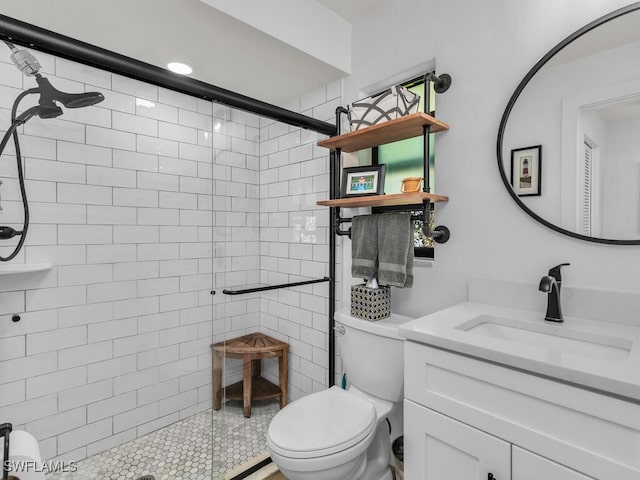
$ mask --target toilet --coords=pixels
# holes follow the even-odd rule
[[[334,386],[326,390],[311,394],[289,404],[275,415],[268,430],[267,443],[272,459],[288,480],[393,480],[390,466],[391,452],[388,417],[400,406],[403,398],[403,339],[398,334],[398,326],[412,318],[394,314],[389,318],[375,322],[359,319],[338,311],[335,315],[336,342],[349,385],[346,390]]]

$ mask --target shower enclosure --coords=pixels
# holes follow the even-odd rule
[[[105,100],[57,115],[37,115],[15,127],[22,152],[9,142],[0,158],[0,224],[20,232],[24,217],[16,154],[20,153],[31,217],[28,233],[0,241],[0,257],[10,257],[20,240],[25,246],[8,262],[0,263],[0,422],[12,422],[14,430],[26,430],[38,440],[47,479],[101,478],[223,478],[226,473],[265,450],[266,426],[279,407],[278,400],[254,403],[251,418],[243,418],[241,402],[225,402],[221,411],[212,411],[212,344],[257,331],[289,343],[289,400],[293,400],[329,385],[329,213],[314,203],[329,194],[327,153],[314,145],[320,135],[332,134],[332,125],[316,119],[331,119],[341,100],[340,82],[293,101],[285,110],[187,78],[0,16],[0,36],[18,45],[35,44],[31,52],[41,64],[41,77],[23,75],[6,55],[0,54],[0,130],[8,131],[14,99],[47,80],[58,89],[95,100],[97,91]],[[242,380],[242,362],[227,358],[223,370],[223,386]],[[279,368],[274,360],[262,361],[262,376],[277,385]],[[70,98],[52,94],[51,103],[57,108]],[[35,105],[26,99],[17,116]]]

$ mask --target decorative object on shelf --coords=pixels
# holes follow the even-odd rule
[[[416,192],[420,191],[423,179],[423,177],[407,177],[401,180],[402,185],[401,186],[401,193],[407,193]]]
[[[384,183],[385,165],[373,165],[371,166],[349,167],[343,169],[343,175],[341,193],[342,198],[356,197],[374,195],[380,195],[384,194]]]
[[[511,150],[511,183],[515,192],[519,196],[541,196],[541,167],[542,155],[541,153],[542,145],[520,148]]]
[[[377,95],[369,97],[356,101],[349,105],[349,119],[352,131],[354,131],[414,113],[418,111],[420,96],[401,86],[394,86],[389,89]]]
[[[391,290],[389,286],[381,286],[375,289],[369,288],[364,284],[351,286],[351,308],[350,312],[352,316],[370,321],[377,321],[391,316]]]

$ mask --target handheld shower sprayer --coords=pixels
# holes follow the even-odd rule
[[[0,143],[0,156],[4,151],[6,145],[12,136],[15,146],[18,176],[24,212],[23,230],[16,230],[8,226],[0,226],[0,240],[20,236],[19,241],[11,254],[6,257],[0,256],[0,261],[8,261],[14,258],[21,249],[24,243],[29,224],[29,211],[24,179],[21,155],[17,128],[35,116],[45,119],[56,118],[64,113],[58,103],[67,108],[81,108],[94,105],[104,100],[103,94],[99,92],[67,93],[57,90],[48,80],[39,73],[42,67],[36,58],[28,51],[17,47],[7,40],[3,40],[12,53],[10,58],[18,70],[28,77],[35,77],[37,87],[26,90],[20,93],[14,102],[11,112],[11,123]],[[19,115],[17,114],[19,103],[29,94],[40,94],[38,105],[29,108]]]
[[[104,100],[104,96],[98,92],[72,93],[62,92],[53,87],[47,78],[43,77],[37,72],[35,76],[40,94],[39,105],[48,108],[53,107],[58,108],[54,102],[59,102],[66,108],[80,108],[94,105]],[[41,117],[42,118],[50,118],[48,117]]]

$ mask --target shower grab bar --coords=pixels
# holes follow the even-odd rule
[[[284,284],[270,285],[258,287],[245,288],[236,290],[223,289],[223,294],[230,295],[236,295],[260,292],[265,291],[285,288],[298,286],[319,283],[325,282],[329,282],[330,278],[328,277],[322,277],[324,278],[288,283]]]

